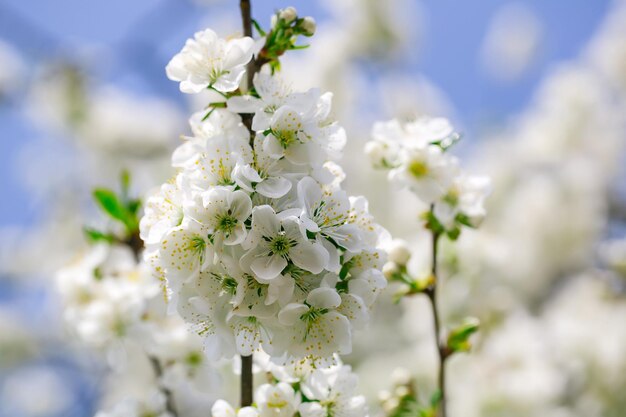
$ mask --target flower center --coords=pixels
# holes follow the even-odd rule
[[[278,399],[275,400],[271,399],[267,402],[267,405],[272,408],[283,408],[287,406],[288,404],[288,402],[284,400]]]
[[[296,131],[288,130],[283,130],[275,132],[274,131],[275,136],[279,142],[281,146],[285,149],[287,149],[291,144],[297,140],[297,133]]]
[[[210,83],[210,85],[214,84],[220,77],[229,73],[229,71],[220,69],[215,67],[213,67],[209,75]],[[215,65],[215,62],[212,62],[213,65]]]
[[[185,362],[189,365],[193,367],[199,366],[202,362],[202,354],[199,352],[190,352],[185,359]]]
[[[315,323],[320,317],[327,313],[328,313],[329,310],[324,308],[323,309],[311,307],[308,311],[300,316],[300,319],[305,322],[306,322],[308,327],[309,327]]]
[[[230,170],[229,168],[225,166],[223,159],[220,159],[218,165],[217,172],[218,178],[217,185],[221,185],[224,186],[228,185],[232,185],[233,183],[232,179],[230,177]]]
[[[220,280],[221,280],[222,287],[225,293],[227,293],[233,295],[235,294],[238,286],[238,282],[233,278],[229,276],[222,276],[216,275],[216,277]]]
[[[238,223],[238,220],[234,217],[228,214],[220,216],[217,220],[217,229],[223,232],[228,236],[234,230]]]
[[[192,253],[201,258],[204,256],[204,251],[206,247],[206,241],[200,236],[195,236],[190,239],[188,244],[188,248]]]
[[[429,170],[427,164],[421,161],[414,161],[409,164],[408,169],[411,174],[416,178],[420,178],[425,176],[428,174]]]
[[[295,243],[283,234],[279,234],[272,239],[270,243],[270,249],[272,253],[278,255],[283,256],[287,255],[290,249],[293,245]]]

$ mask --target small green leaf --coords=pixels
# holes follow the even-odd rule
[[[87,239],[90,243],[105,242],[110,243],[115,240],[115,236],[109,233],[107,233],[94,229],[88,227],[84,227],[83,230]]]
[[[93,191],[94,198],[101,208],[112,218],[124,224],[129,234],[137,230],[138,224],[136,217],[122,202],[114,192],[108,189],[98,188]]]
[[[470,336],[478,331],[479,327],[479,321],[475,318],[468,317],[464,319],[463,323],[459,326],[451,331],[448,337],[447,346],[450,352],[466,352],[470,350],[471,344],[469,340]]]
[[[132,199],[127,203],[127,207],[130,213],[132,213],[136,218],[142,203],[140,199]]]

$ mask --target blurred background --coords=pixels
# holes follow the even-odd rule
[[[348,131],[349,141],[342,164],[346,168],[348,192],[366,195],[379,222],[416,248],[410,267],[416,275],[428,268],[428,237],[417,218],[422,209],[412,195],[389,189],[384,174],[371,170],[362,150],[373,121],[392,118],[409,119],[425,114],[449,117],[464,136],[455,150],[472,173],[491,175],[495,189],[488,202],[488,218],[481,229],[465,233],[457,243],[445,245],[444,318],[451,324],[470,314],[484,323],[472,353],[449,361],[450,412],[452,416],[626,417],[626,95],[626,0],[483,0],[464,2],[449,0],[293,0],[252,0],[254,17],[266,27],[274,10],[290,5],[318,20],[318,30],[309,49],[290,53],[283,62],[284,72],[297,89],[319,86],[334,93],[335,114]],[[210,26],[223,36],[240,31],[238,4],[235,0],[149,0],[90,2],[75,0],[0,0],[0,260],[0,417],[93,416],[101,401],[106,373],[100,359],[66,336],[54,287],[54,273],[85,247],[81,227],[103,222],[89,198],[93,186],[116,186],[122,168],[132,172],[134,192],[141,196],[171,176],[169,158],[181,135],[188,132],[186,116],[206,105],[202,98],[185,96],[165,77],[164,66],[196,30]],[[361,376],[360,387],[376,410],[379,391],[392,388],[396,368],[405,367],[425,392],[432,392],[436,365],[428,305],[418,297],[394,304],[392,287],[378,305],[370,331],[360,334],[354,353],[346,358]]]

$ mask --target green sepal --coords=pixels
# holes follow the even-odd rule
[[[431,209],[428,211],[423,213],[422,218],[425,222],[425,227],[431,231],[436,234],[442,234],[446,231],[445,228],[439,221]]]
[[[458,227],[456,226],[451,229],[447,230],[446,229],[446,234],[450,240],[455,241],[457,240],[460,235],[461,231],[462,230]]]
[[[477,228],[476,227],[473,223],[472,225],[470,218],[464,214],[463,213],[459,213],[455,218],[455,220],[457,223],[467,227],[473,228]]]
[[[432,145],[435,145],[440,147],[444,152],[458,143],[462,138],[462,134],[456,132],[443,139],[436,141],[431,142]]]
[[[257,32],[262,36],[266,36],[267,34],[262,28],[258,22],[254,19],[252,19],[252,23]]]
[[[306,45],[293,45],[288,49],[293,50],[301,50],[309,48],[311,46],[308,44],[304,44]]]

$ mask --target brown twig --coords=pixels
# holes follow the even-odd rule
[[[175,405],[174,401],[174,397],[172,392],[169,388],[165,387],[160,379],[163,375],[163,369],[161,364],[158,358],[149,355],[148,357],[152,366],[159,385],[161,391],[164,395],[166,399],[166,410],[174,417],[178,416]]]
[[[446,377],[445,368],[446,360],[449,355],[446,343],[442,337],[441,321],[437,304],[437,287],[439,282],[438,275],[437,261],[438,255],[438,245],[440,234],[433,230],[432,233],[432,253],[431,266],[432,284],[424,291],[430,301],[432,311],[434,330],[439,360],[439,366],[437,384],[440,396],[440,400],[438,410],[438,417],[446,417]]]
[[[252,371],[253,355],[245,356],[241,355],[241,392],[240,403],[241,407],[250,406],[253,402],[253,375]],[[252,37],[252,16],[250,0],[240,0],[240,8],[241,12],[244,36]],[[247,67],[247,88],[252,89],[254,74],[259,70],[255,58],[253,57]],[[252,114],[242,114],[242,120],[244,124],[250,132],[250,138],[251,146],[253,145],[254,133],[252,130]]]

